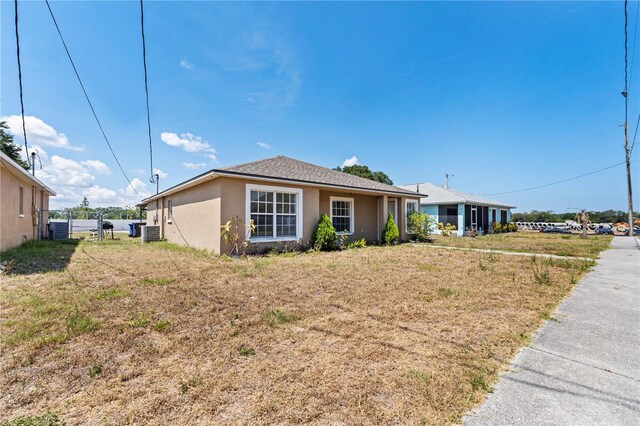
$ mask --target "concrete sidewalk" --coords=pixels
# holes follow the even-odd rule
[[[534,336],[531,347],[525,348],[516,355],[508,371],[501,375],[493,394],[489,395],[486,402],[463,418],[464,424],[471,425],[624,425],[640,424],[640,240],[626,237],[614,237],[610,250],[603,252],[593,271],[577,284],[573,291],[556,310],[555,319],[546,323]]]

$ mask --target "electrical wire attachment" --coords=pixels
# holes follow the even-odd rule
[[[125,172],[110,143],[94,108],[85,88],[68,48],[52,10],[48,0],[45,0],[45,2],[58,34],[61,40],[76,77],[80,85],[94,117],[105,141],[113,157],[121,172],[127,181],[129,185],[140,198],[144,198],[133,185]]]
[[[140,0],[141,29],[142,41],[143,64],[146,102],[147,121],[148,127],[149,155],[150,153],[150,179],[149,179],[151,183],[156,183],[154,172],[153,161],[153,152],[151,131],[150,116],[149,100],[148,81],[147,73],[146,52],[146,46],[144,26],[144,11],[143,0]]]
[[[28,148],[28,144],[26,130],[24,107],[23,96],[22,74],[21,69],[20,53],[19,32],[19,24],[18,5],[18,1],[14,0],[15,20],[16,53],[17,59],[18,74],[19,86],[19,94],[21,109],[21,114],[23,134],[27,165],[30,167],[32,166]]]

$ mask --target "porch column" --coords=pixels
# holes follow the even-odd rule
[[[459,236],[463,236],[465,231],[465,205],[463,204],[458,204],[458,226],[457,235]]]

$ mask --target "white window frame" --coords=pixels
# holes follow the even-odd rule
[[[173,204],[172,200],[168,200],[167,203],[167,212],[168,216],[167,223],[171,224],[173,221],[173,217],[172,212]]]
[[[344,197],[330,196],[330,203],[329,207],[330,213],[330,219],[333,224],[333,202],[337,201],[350,202],[350,226],[351,232],[344,232],[336,230],[338,235],[353,235],[355,231],[355,205],[354,198]]]
[[[24,187],[20,186],[19,187],[19,208],[18,215],[21,219],[25,217],[24,208]]]
[[[407,213],[408,205],[410,204],[414,204],[415,206],[414,212],[420,213],[420,206],[418,201],[416,200],[405,199],[404,214],[405,212],[405,230],[407,234],[412,234],[411,230],[409,228],[409,222]]]
[[[302,239],[303,231],[303,190],[299,188],[251,184],[246,184],[245,193],[245,224],[249,225],[251,222],[251,191],[262,191],[266,192],[296,194],[296,236],[276,237],[275,235],[277,227],[276,212],[276,197],[274,193],[273,201],[274,205],[273,212],[273,237],[251,237],[251,231],[247,230],[246,240],[252,243],[287,241],[297,241]]]

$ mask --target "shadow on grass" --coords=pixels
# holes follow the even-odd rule
[[[5,274],[26,275],[64,270],[68,265],[72,256],[81,240],[67,240],[57,241],[43,240],[41,241],[29,241],[24,243],[20,246],[0,253],[0,263]]]

